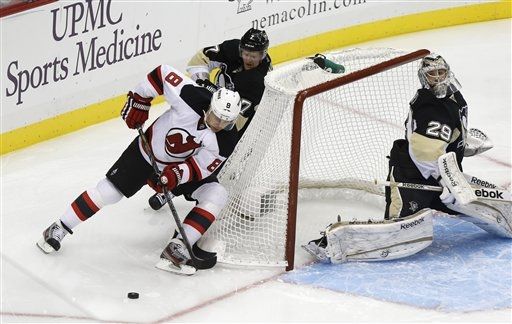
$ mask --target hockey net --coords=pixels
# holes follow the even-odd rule
[[[219,179],[229,192],[228,204],[206,235],[205,242],[216,251],[220,262],[243,265],[272,266],[286,266],[288,271],[294,267],[295,231],[298,190],[304,188],[347,188],[382,195],[384,190],[374,184],[374,179],[386,179],[389,164],[386,158],[394,140],[404,136],[403,122],[406,118],[410,101],[419,85],[417,74],[418,60],[429,53],[426,49],[410,53],[393,49],[354,49],[328,54],[327,58],[346,67],[345,74],[332,74],[319,68],[308,58],[278,68],[267,75],[265,93],[250,126],[219,174]]]

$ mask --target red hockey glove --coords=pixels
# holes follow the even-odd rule
[[[166,186],[168,190],[172,190],[177,186],[180,184],[182,177],[182,171],[179,169],[178,164],[171,164],[167,166],[166,166],[162,172],[160,178],[160,182],[161,184]]]
[[[158,175],[157,175],[153,173],[151,177],[148,180],[147,178],[147,183],[154,191],[159,193],[163,193],[162,185],[160,183]]]
[[[148,118],[152,98],[144,98],[137,94],[130,91],[127,96],[128,96],[127,100],[121,112],[121,116],[125,121],[128,127],[133,129],[143,125]]]

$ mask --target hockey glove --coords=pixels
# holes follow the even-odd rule
[[[314,57],[309,57],[307,58],[312,59],[315,64],[322,69],[327,72],[334,73],[332,74],[337,74],[344,73],[345,69],[343,65],[339,64],[336,63],[326,58],[325,55],[317,53]]]
[[[208,90],[212,93],[216,92],[219,88],[219,87],[211,82],[207,79],[197,79],[196,82],[199,86],[203,87]]]
[[[165,167],[162,172],[160,176],[160,184],[164,185],[168,190],[172,190],[178,186],[181,182],[183,173],[180,169],[178,164],[174,163]]]
[[[159,193],[163,193],[162,184],[161,184],[159,179],[159,175],[153,173],[150,178],[147,179],[147,183],[155,192]]]
[[[455,196],[454,196],[446,185],[443,179],[442,178],[439,182],[439,183],[443,188],[443,190],[439,197],[441,201],[442,202],[446,205],[450,204],[454,204],[456,203],[456,199]]]
[[[143,125],[148,118],[152,98],[144,98],[137,94],[130,91],[127,96],[128,96],[127,100],[121,112],[121,116],[125,121],[129,128],[134,129],[138,127]]]
[[[464,157],[468,157],[480,154],[494,147],[489,137],[481,130],[475,128],[471,128],[467,133],[465,146],[464,151]]]

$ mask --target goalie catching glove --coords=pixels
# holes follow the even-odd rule
[[[480,130],[475,128],[471,128],[468,132],[466,137],[466,141],[464,151],[464,156],[467,157],[474,156],[482,153],[493,148],[493,144],[486,134]]]
[[[149,110],[151,106],[151,102],[152,98],[146,98],[142,97],[136,93],[130,91],[127,96],[127,100],[121,112],[121,116],[126,123],[129,128],[134,129],[138,127],[142,126],[149,116]]]

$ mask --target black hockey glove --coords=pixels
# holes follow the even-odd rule
[[[196,82],[199,86],[206,88],[208,90],[213,93],[216,92],[219,88],[219,87],[211,82],[207,79],[197,79]]]

